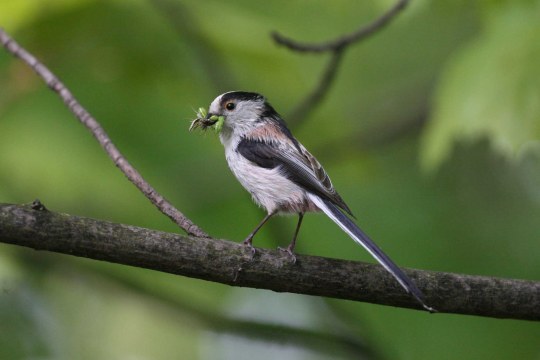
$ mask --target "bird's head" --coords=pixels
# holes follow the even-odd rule
[[[247,132],[263,119],[268,111],[274,111],[263,96],[257,93],[240,91],[232,91],[220,95],[212,101],[207,113],[204,108],[199,110],[198,117],[193,121],[190,129],[200,127],[204,130],[212,126],[218,132],[224,131],[229,133],[234,132],[242,133]]]

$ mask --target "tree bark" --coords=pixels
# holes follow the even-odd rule
[[[240,244],[223,240],[193,237],[53,212],[43,208],[35,210],[28,206],[0,204],[0,242],[28,247],[37,250],[43,250],[144,268],[236,286],[267,289],[279,292],[287,292],[352,300],[408,308],[420,309],[418,303],[402,289],[396,281],[379,265],[311,256],[298,255],[294,265],[288,256],[276,251],[257,249],[255,257],[251,260],[251,253]],[[406,273],[413,279],[426,296],[427,303],[442,312],[540,321],[540,282],[406,269]]]

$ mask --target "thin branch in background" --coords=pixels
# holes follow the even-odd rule
[[[291,119],[293,124],[297,124],[307,117],[315,108],[315,104],[320,104],[327,94],[335,78],[343,56],[344,51],[340,50],[333,51],[329,61],[317,85],[289,114],[287,118]]]
[[[199,237],[209,237],[206,233],[185,216],[153,188],[127,160],[120,152],[113,143],[105,131],[92,115],[80,104],[66,86],[45,66],[32,55],[11,38],[1,27],[0,30],[0,41],[7,51],[20,59],[34,70],[37,75],[42,78],[49,88],[58,94],[68,108],[85,127],[89,130],[116,165],[125,175],[162,213],[166,215],[189,234]]]
[[[357,30],[349,34],[343,35],[333,40],[320,43],[305,43],[297,41],[282,35],[276,32],[272,33],[273,40],[279,44],[284,46],[293,51],[300,52],[306,52],[317,53],[335,51],[342,49],[352,44],[360,41],[380,30],[386,25],[400,12],[404,9],[409,2],[408,0],[399,0],[394,6],[381,16],[371,23],[366,26],[362,26]]]
[[[421,309],[415,299],[408,295],[381,265],[311,256],[298,255],[296,264],[291,264],[289,257],[281,254],[279,250],[257,249],[256,261],[251,260],[243,245],[225,240],[192,237],[53,212],[34,210],[28,206],[0,204],[0,242],[42,250],[122,264],[196,278],[228,285],[360,301],[405,308]],[[534,281],[419,270],[404,269],[426,296],[426,301],[436,307],[440,313],[454,313],[493,317],[540,321],[540,281]],[[427,312],[424,316],[438,316]]]
[[[329,91],[334,79],[335,78],[344,53],[352,44],[357,43],[380,30],[383,28],[403,10],[409,2],[408,0],[399,0],[396,4],[385,13],[369,24],[361,27],[355,31],[349,34],[343,35],[333,40],[320,43],[305,43],[297,41],[275,32],[271,34],[272,37],[277,44],[284,46],[292,51],[304,53],[316,53],[331,52],[332,56],[315,88],[300,102],[288,116],[290,123],[294,125],[302,122],[316,106],[320,104]]]

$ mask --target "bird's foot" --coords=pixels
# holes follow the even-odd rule
[[[278,251],[279,250],[283,252],[286,252],[291,258],[292,264],[295,264],[297,260],[296,256],[293,251],[293,249],[289,246],[286,248],[278,247]]]
[[[256,250],[254,246],[253,248],[252,241],[252,237],[250,236],[243,241],[243,245],[249,250],[250,254],[250,261],[253,260],[254,257],[256,253]]]

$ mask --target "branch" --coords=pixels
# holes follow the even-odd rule
[[[417,302],[405,292],[380,265],[310,256],[297,255],[297,264],[292,264],[288,256],[284,256],[278,251],[258,249],[255,259],[250,260],[250,254],[242,245],[228,241],[204,238],[197,238],[57,213],[46,210],[34,210],[25,206],[0,204],[0,242],[29,247],[38,250],[50,251],[150,269],[236,286],[267,289],[279,292],[288,292],[360,301],[407,308],[419,309]],[[540,282],[415,270],[404,270],[416,283],[426,296],[426,301],[441,312],[540,321]]]
[[[409,1],[407,0],[399,0],[394,6],[381,16],[366,26],[362,26],[357,30],[349,34],[343,35],[333,40],[320,43],[305,43],[297,41],[282,35],[277,32],[273,32],[271,35],[277,43],[286,47],[291,50],[299,52],[306,52],[317,53],[333,51],[338,51],[352,44],[360,41],[381,29],[391,21],[399,12],[405,8]]]
[[[392,20],[402,10],[407,6],[409,0],[399,0],[396,4],[385,13],[371,23],[366,26],[361,27],[353,33],[343,35],[333,40],[321,43],[303,43],[284,36],[276,32],[272,32],[271,36],[277,44],[282,45],[293,51],[306,53],[307,52],[316,53],[331,52],[332,56],[325,69],[320,80],[314,89],[296,107],[289,115],[290,123],[299,123],[304,120],[315,107],[321,102],[328,92],[332,84],[346,49],[354,43],[357,43],[380,30]]]
[[[77,267],[77,276],[83,279],[96,279],[98,284],[104,284],[106,289],[110,289],[111,282],[115,286],[129,292],[128,297],[135,295],[148,298],[152,303],[167,307],[171,311],[189,319],[189,323],[197,323],[206,329],[224,334],[233,334],[244,338],[271,343],[290,345],[312,350],[335,358],[336,352],[346,354],[345,358],[364,359],[382,359],[382,357],[370,343],[359,335],[346,331],[341,327],[317,327],[298,325],[291,325],[260,320],[246,319],[242,316],[231,315],[178,295],[167,288],[145,281],[127,271],[119,271],[90,262],[77,262],[75,258],[64,258],[62,262],[56,257],[42,257],[40,253],[25,251],[14,253],[14,259],[18,265],[31,270],[41,279],[49,273],[53,273],[60,276],[73,272],[73,267]],[[0,280],[0,300],[3,291]]]
[[[157,293],[155,288],[149,289],[143,287],[140,282],[121,275],[117,272],[106,271],[101,268],[92,267],[91,271],[94,275],[96,271],[106,279],[115,279],[118,285],[124,286],[133,291],[149,296],[154,301],[158,300],[163,304],[168,306],[174,311],[180,311],[185,315],[201,323],[207,328],[224,333],[234,334],[246,338],[284,344],[289,344],[312,349],[320,353],[336,356],[336,345],[346,351],[352,358],[371,359],[377,359],[381,358],[376,352],[374,348],[361,338],[337,331],[333,329],[315,329],[251,320],[240,319],[236,317],[223,314],[182,299],[167,292],[162,291]]]
[[[293,109],[287,117],[293,121],[289,121],[289,123],[293,122],[297,124],[302,121],[315,109],[316,105],[322,101],[328,92],[335,78],[344,53],[342,50],[338,50],[333,53],[316,87]]]
[[[120,152],[113,143],[105,131],[92,115],[82,106],[60,80],[46,67],[16,42],[0,27],[0,41],[6,50],[23,61],[33,69],[38,76],[42,78],[49,88],[53,90],[63,101],[68,108],[87,129],[89,130],[116,165],[125,175],[162,213],[166,215],[189,234],[200,237],[209,237],[206,233],[187,218],[169,202],[153,188],[127,160]]]

